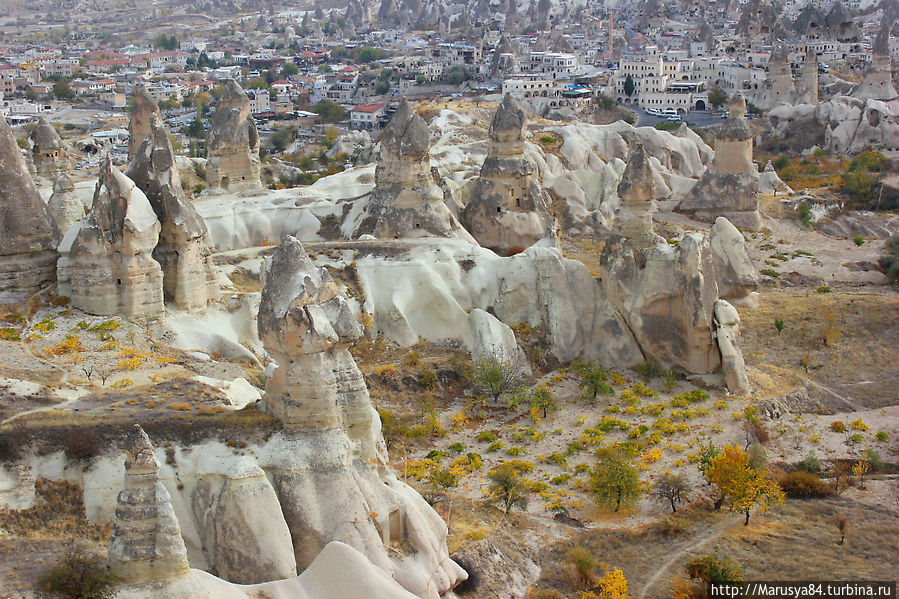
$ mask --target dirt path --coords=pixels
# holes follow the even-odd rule
[[[830,388],[807,377],[804,377],[806,383],[811,385],[821,390],[838,399],[855,411],[864,411],[866,408],[857,404],[836,392]]]
[[[728,518],[706,529],[701,533],[696,536],[686,545],[674,553],[670,559],[661,566],[645,584],[640,591],[637,599],[645,599],[649,591],[674,564],[686,554],[691,552],[719,536],[729,527],[739,524],[741,517]]]

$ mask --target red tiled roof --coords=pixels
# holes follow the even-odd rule
[[[371,113],[376,112],[386,105],[383,103],[376,103],[378,104],[359,105],[355,106],[350,112],[358,112]]]

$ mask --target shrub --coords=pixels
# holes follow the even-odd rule
[[[801,470],[808,473],[817,474],[822,471],[822,465],[818,457],[813,452],[809,452],[809,454],[800,462],[799,466]]]
[[[492,442],[497,439],[497,435],[492,431],[481,431],[475,437],[477,441],[484,442]]]
[[[848,430],[846,426],[842,421],[836,420],[831,423],[829,428],[833,432],[840,433],[844,433]]]
[[[789,159],[786,155],[782,154],[776,157],[772,162],[772,166],[779,171],[789,166]]]
[[[830,293],[833,291],[832,290],[827,284],[816,287],[816,292],[822,294]]]
[[[648,358],[646,361],[634,367],[634,370],[644,378],[647,383],[652,379],[659,376],[661,372],[661,368],[657,361],[653,358]]]
[[[818,475],[813,473],[800,470],[787,474],[780,478],[778,483],[788,497],[802,499],[824,497],[835,494],[833,488],[822,481]]]
[[[758,272],[763,275],[774,278],[778,278],[780,277],[780,273],[772,269],[769,269],[765,268],[767,269],[762,269]]]
[[[856,246],[862,246],[865,242],[865,240],[863,236],[857,235],[852,238],[852,240]]]
[[[438,378],[436,374],[432,368],[427,367],[418,372],[418,382],[423,388],[429,389],[436,385]]]
[[[89,461],[101,453],[101,447],[95,433],[92,429],[84,429],[76,427],[67,431],[64,451],[67,459],[71,461]]]
[[[774,323],[775,328],[779,334],[780,333],[784,330],[784,323],[783,319],[777,318]]]
[[[687,574],[692,580],[715,583],[732,582],[741,582],[743,578],[741,567],[733,560],[730,557],[718,558],[714,556],[709,555],[702,557],[698,557],[691,560],[684,566]]]
[[[885,431],[878,431],[875,436],[878,441],[881,442],[888,442],[889,438],[889,434]]]
[[[799,176],[799,169],[795,166],[791,165],[784,168],[780,173],[780,178],[784,181],[789,181],[797,179]]]
[[[500,441],[495,441],[488,446],[486,450],[489,453],[497,452],[505,448],[505,444]]]
[[[576,546],[569,550],[566,556],[566,561],[573,566],[581,582],[588,585],[592,579],[592,572],[597,564],[597,560],[591,551],[581,546]]]
[[[41,577],[41,582],[46,588],[70,599],[111,599],[114,595],[114,583],[103,562],[97,555],[87,553],[72,540],[68,540],[65,545],[64,554],[56,564],[50,567],[46,573]]]
[[[888,279],[893,283],[899,283],[899,235],[892,235],[884,244],[884,253],[880,259],[880,264]]]
[[[448,450],[453,453],[460,454],[464,452],[468,448],[465,444],[461,442],[457,442],[449,445]]]
[[[872,471],[879,472],[884,469],[885,465],[880,455],[875,450],[871,449],[867,449],[865,452],[867,460],[870,465]]]

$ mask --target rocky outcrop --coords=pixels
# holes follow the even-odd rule
[[[430,143],[428,127],[420,116],[415,113],[409,103],[404,98],[380,137],[380,158],[375,172],[376,186],[368,202],[365,216],[355,235],[372,234],[379,238],[413,238],[430,236],[451,237],[474,241],[468,232],[463,228],[444,202],[443,193],[432,174],[429,153]]]
[[[70,165],[63,142],[56,130],[44,117],[40,117],[30,136],[32,143],[32,157],[36,174],[52,180],[67,171]]]
[[[155,100],[149,93],[143,83],[137,83],[133,89],[133,104],[129,124],[129,162],[133,159],[144,142],[150,135],[150,128],[153,115],[160,116],[160,110]]]
[[[768,160],[763,170],[759,176],[759,192],[765,194],[773,194],[782,193],[787,195],[792,193],[792,189],[782,181],[774,168],[771,160]]]
[[[755,306],[758,302],[756,290],[759,283],[758,274],[746,248],[744,236],[726,218],[718,217],[711,229],[709,239],[719,297],[729,300],[735,304]]]
[[[489,76],[495,78],[501,78],[506,75],[512,74],[518,72],[517,48],[515,44],[507,34],[504,34],[497,45],[491,58],[489,70]]]
[[[54,183],[52,194],[48,201],[48,209],[58,231],[63,235],[74,223],[83,219],[85,215],[85,210],[81,201],[77,196],[73,182],[66,174],[61,174]]]
[[[157,317],[163,313],[163,279],[161,266],[151,257],[159,238],[160,224],[146,196],[132,181],[113,166],[108,156],[101,167],[90,213],[82,223],[75,236],[60,248],[62,255],[59,261],[59,294],[71,297],[71,305],[87,312],[100,315],[120,314],[130,318]]]
[[[202,543],[210,557],[210,565],[214,567],[219,576],[229,581],[242,584],[252,584],[289,578],[297,575],[296,561],[291,536],[275,491],[262,469],[253,461],[247,460],[230,467],[222,482],[217,475],[201,478],[193,495],[193,512],[200,530]]]
[[[259,337],[279,365],[266,386],[264,409],[282,421],[286,430],[282,441],[285,459],[273,468],[272,477],[293,541],[299,570],[307,566],[328,542],[338,540],[353,546],[394,577],[404,587],[422,598],[435,599],[467,576],[446,554],[446,525],[418,494],[395,478],[388,466],[378,415],[372,407],[366,385],[347,347],[362,336],[362,329],[327,270],[314,266],[298,240],[287,236],[267,265],[258,319]],[[387,545],[396,547],[408,544],[410,551],[388,552]]]
[[[189,571],[187,555],[169,493],[159,480],[159,466],[148,437],[140,426],[136,424],[124,441],[125,459],[125,488],[119,493],[113,532],[108,548],[108,563],[110,572],[121,584],[131,586],[148,586],[161,581],[186,575]]]
[[[761,229],[761,220],[758,209],[759,174],[752,160],[753,136],[745,117],[746,109],[745,99],[736,93],[729,106],[729,116],[716,133],[715,156],[711,165],[675,210],[706,222],[713,222],[719,216],[723,216],[740,228],[755,230]]]
[[[208,142],[207,180],[209,190],[236,191],[261,190],[259,148],[260,142],[255,122],[250,113],[249,99],[235,80],[229,79],[225,85],[225,90],[218,102],[212,119]]]
[[[541,239],[554,235],[553,220],[548,211],[549,195],[543,190],[535,166],[524,157],[526,134],[526,114],[508,93],[497,109],[489,129],[489,143],[488,152],[462,218],[467,229],[481,245],[503,255],[521,251]]]
[[[175,155],[160,116],[153,113],[150,120],[150,133],[137,152],[125,173],[146,196],[160,224],[159,240],[151,255],[162,267],[164,296],[181,309],[190,310],[202,309],[219,295],[217,287],[206,225],[184,193],[175,160]]]
[[[728,389],[733,393],[743,395],[747,394],[750,390],[743,357],[739,344],[740,320],[738,313],[727,301],[720,299],[715,302],[714,313],[716,330],[715,337],[721,356],[722,363],[721,368]]]
[[[31,293],[55,278],[58,235],[46,206],[34,184],[12,131],[5,119],[0,118],[0,292]]]

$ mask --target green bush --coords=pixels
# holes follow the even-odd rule
[[[800,463],[799,466],[802,471],[814,474],[819,474],[822,470],[822,464],[814,452],[810,452]]]
[[[497,439],[497,435],[492,431],[481,431],[476,435],[475,440],[483,442],[492,442]]]
[[[893,235],[884,243],[884,254],[880,259],[880,264],[888,279],[893,283],[899,283],[899,235]]]
[[[855,245],[860,247],[861,246],[865,243],[865,240],[863,236],[857,235],[852,238],[853,241]]]
[[[467,447],[464,443],[460,442],[452,443],[448,448],[448,450],[453,453],[460,454],[466,451]]]
[[[786,495],[792,498],[797,498],[802,499],[824,497],[834,494],[833,488],[822,481],[817,474],[800,470],[787,474],[780,478],[778,483]]]
[[[655,359],[650,357],[644,362],[634,367],[634,370],[644,378],[646,382],[648,382],[661,374],[662,370],[659,364]]]
[[[729,557],[719,558],[709,555],[690,560],[685,566],[686,573],[693,580],[698,581],[715,583],[732,582],[739,582],[743,581],[743,577],[741,567],[733,560]]]
[[[772,269],[760,269],[760,274],[774,278],[776,278],[780,277],[780,273]]]
[[[87,553],[70,540],[65,543],[64,553],[58,562],[49,568],[41,578],[41,583],[48,589],[69,599],[111,599],[114,595],[114,583],[102,559],[95,555]]]
[[[576,546],[569,550],[566,556],[566,561],[573,566],[578,576],[585,585],[592,580],[592,572],[597,564],[597,558],[587,549],[580,546]]]
[[[791,181],[797,179],[799,176],[799,172],[796,166],[791,165],[782,169],[780,173],[780,178],[784,181]]]
[[[809,228],[815,223],[810,207],[805,204],[801,203],[796,207],[795,212],[796,216],[800,219],[804,227]]]
[[[772,162],[772,166],[778,171],[780,171],[790,165],[789,158],[785,155],[781,154],[776,157]]]
[[[870,465],[871,469],[876,472],[880,472],[884,469],[885,465],[879,453],[872,449],[867,449],[865,452],[867,460]]]

